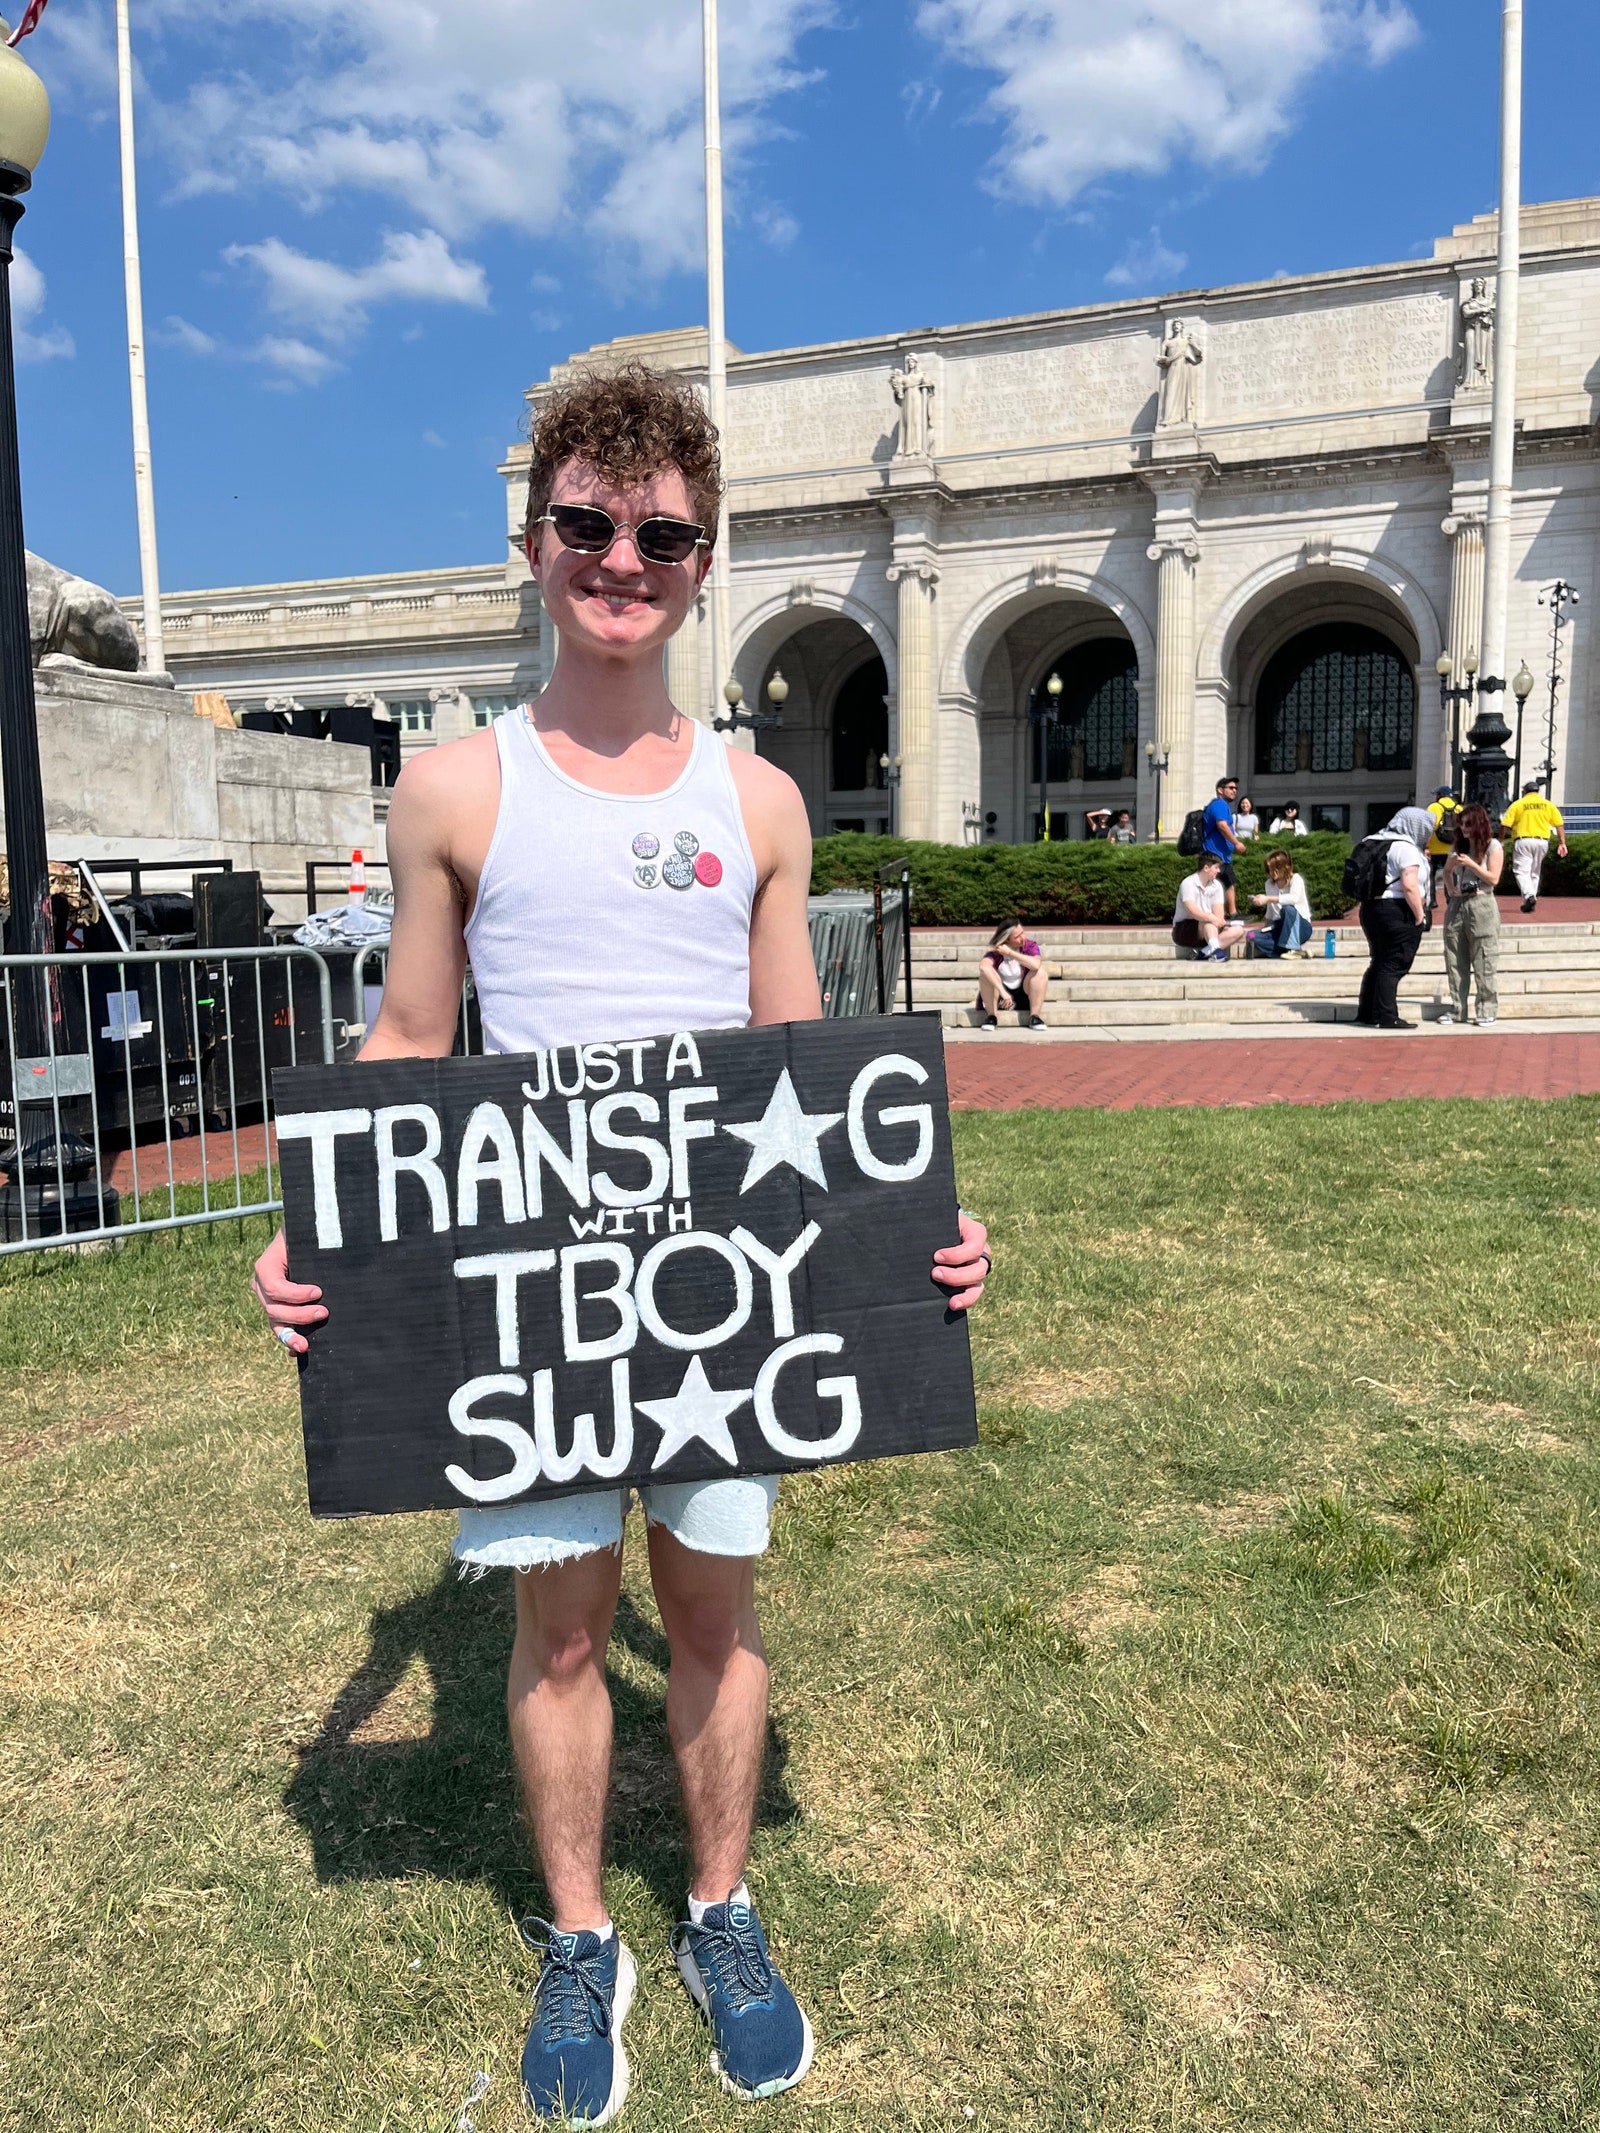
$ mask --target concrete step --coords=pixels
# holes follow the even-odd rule
[[[1127,1002],[1062,1006],[1047,1002],[1045,1016],[1047,1027],[1064,1029],[1247,1026],[1277,1027],[1355,1020],[1355,998],[1337,1000],[1324,997],[1291,1004],[1282,1001],[1206,1000],[1145,1005]],[[1501,996],[1498,1017],[1505,1023],[1572,1019],[1569,1003]],[[1402,1012],[1411,1020],[1436,1020],[1439,1011],[1432,1002],[1401,994]],[[944,1027],[976,1027],[975,1013],[947,1006],[940,1011]],[[1019,1027],[1019,1016],[1001,1016],[1001,1026]]]
[[[1190,996],[1196,989],[1223,985],[1238,996],[1300,998],[1320,990],[1339,995],[1356,993],[1363,979],[1364,965],[1289,964],[1286,974],[1271,964],[1234,961],[1225,966],[1194,964],[1173,966],[1162,972],[1119,977],[1096,973],[1074,973],[1052,983],[1046,1000],[1076,1001],[1124,998],[1149,1001]],[[1566,972],[1501,966],[1498,976],[1499,991],[1553,997],[1600,994],[1600,966]],[[970,1004],[977,996],[970,979],[923,982],[916,995],[928,1007],[944,1003]],[[1414,991],[1433,992],[1446,984],[1443,969],[1414,968],[1405,983]]]

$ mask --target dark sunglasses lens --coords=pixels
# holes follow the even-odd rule
[[[636,540],[639,551],[646,560],[658,563],[680,564],[693,552],[701,536],[700,529],[697,525],[665,518],[653,518],[643,522],[637,529]]]
[[[550,515],[558,536],[567,547],[583,552],[601,553],[609,548],[615,538],[615,527],[609,516],[597,508],[555,504],[551,509]]]

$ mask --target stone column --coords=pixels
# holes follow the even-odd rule
[[[1201,552],[1193,531],[1160,533],[1148,550],[1149,559],[1158,564],[1158,617],[1155,738],[1158,753],[1170,757],[1163,783],[1160,834],[1164,841],[1174,840],[1186,814],[1195,805],[1198,780],[1194,735],[1195,683],[1195,568]]]
[[[665,657],[667,693],[679,711],[704,723],[709,717],[708,705],[702,699],[700,634],[705,598],[701,595],[691,602],[684,624],[668,644]]]
[[[1480,654],[1485,588],[1485,523],[1483,511],[1457,508],[1443,521],[1442,530],[1451,545],[1451,580],[1447,646],[1455,667],[1451,686],[1459,686],[1464,680],[1468,652]],[[1451,717],[1439,709],[1436,677],[1420,676],[1428,712],[1419,722],[1418,796],[1431,798],[1433,788],[1451,777],[1450,756]],[[1460,722],[1463,735],[1472,718],[1471,707],[1462,707]]]
[[[903,758],[897,828],[901,835],[921,840],[936,836],[934,725],[936,686],[934,588],[941,574],[926,556],[895,561],[888,569],[888,581],[898,585],[898,723],[892,750]]]

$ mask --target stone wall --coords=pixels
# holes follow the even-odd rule
[[[195,714],[189,693],[123,677],[58,669],[37,674],[38,726],[49,854],[57,859],[131,857],[150,859],[232,858],[237,868],[259,869],[281,902],[298,882],[303,896],[304,864],[311,859],[346,861],[357,846],[370,854],[376,844],[369,754],[365,748],[219,728]]]

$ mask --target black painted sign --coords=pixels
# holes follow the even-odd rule
[[[322,1287],[330,1319],[312,1334],[300,1381],[312,1512],[331,1517],[510,1503],[614,1485],[776,1473],[973,1444],[976,1424],[967,1328],[930,1277],[934,1250],[959,1240],[941,1034],[932,1018],[823,1021],[470,1059],[388,1061],[279,1071],[274,1085],[291,1275]]]

